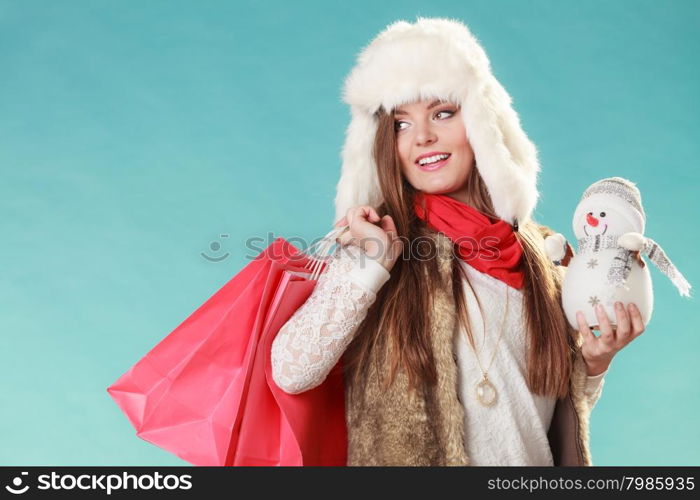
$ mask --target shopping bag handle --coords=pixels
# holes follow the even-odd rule
[[[347,230],[349,229],[349,225],[339,227],[335,227],[324,236],[307,249],[301,253],[305,255],[309,258],[305,268],[311,269],[311,273],[310,280],[316,280],[320,276],[323,265],[329,257],[328,251],[336,244],[336,239]]]

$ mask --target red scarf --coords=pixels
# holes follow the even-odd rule
[[[503,220],[490,218],[470,206],[445,195],[431,194],[419,192],[415,198],[414,208],[417,215],[434,229],[444,234],[458,244],[457,248],[459,257],[479,271],[494,277],[517,289],[523,289],[524,275],[521,264],[523,250],[513,231],[513,227]],[[425,200],[427,216],[421,205],[421,199]]]

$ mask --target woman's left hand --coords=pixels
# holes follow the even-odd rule
[[[614,355],[645,331],[645,327],[640,312],[636,305],[632,303],[628,304],[629,313],[623,306],[621,302],[616,302],[615,307],[617,322],[617,328],[612,326],[603,306],[599,304],[595,307],[601,334],[597,338],[588,325],[582,312],[577,311],[577,319],[580,331],[584,337],[584,342],[582,346],[582,354],[587,366],[587,375],[592,376],[598,375],[607,370]]]

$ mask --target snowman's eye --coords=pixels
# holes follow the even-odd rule
[[[605,212],[601,212],[600,215],[600,217],[605,217],[606,213]]]
[[[588,215],[592,215],[592,212],[589,212]]]

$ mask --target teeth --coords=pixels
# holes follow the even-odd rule
[[[424,165],[429,163],[433,163],[447,158],[449,157],[449,154],[438,154],[440,155],[435,155],[430,157],[422,158],[419,162],[420,165]]]

